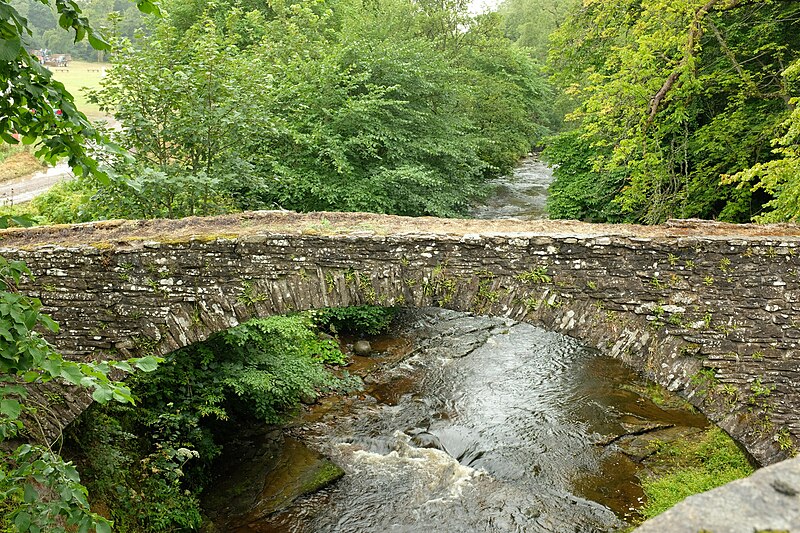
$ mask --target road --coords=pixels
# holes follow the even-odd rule
[[[28,177],[15,179],[11,181],[0,183],[0,205],[17,205],[32,200],[33,198],[46,192],[59,181],[73,179],[74,177],[69,166],[65,163],[61,163],[56,166]]]

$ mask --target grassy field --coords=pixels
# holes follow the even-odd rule
[[[99,88],[105,70],[111,66],[107,63],[95,63],[80,61],[71,61],[67,68],[51,67],[54,78],[63,83],[68,91],[74,96],[77,107],[92,121],[109,118],[100,111],[97,106],[88,102],[84,88]]]

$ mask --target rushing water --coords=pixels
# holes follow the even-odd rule
[[[569,338],[525,324],[515,324],[502,319],[471,316],[437,309],[416,313],[407,333],[417,338],[414,355],[376,375],[361,398],[333,402],[291,430],[292,436],[329,456],[346,471],[346,476],[329,488],[299,500],[285,512],[253,521],[251,516],[227,526],[239,532],[418,532],[433,529],[440,532],[585,532],[618,530],[623,524],[618,517],[641,496],[630,461],[616,449],[600,445],[641,429],[679,424],[701,426],[706,422],[694,415],[663,410],[633,391],[644,384],[616,360],[604,357]]]
[[[526,220],[547,218],[546,207],[547,190],[553,179],[552,169],[533,156],[521,160],[511,176],[503,176],[492,181],[493,193],[483,204],[474,208],[472,212],[472,217],[483,219],[514,218]]]

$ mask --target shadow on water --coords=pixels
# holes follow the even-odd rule
[[[637,477],[638,460],[652,452],[651,440],[698,431],[708,422],[696,413],[651,402],[652,387],[613,359],[601,355],[564,336],[498,318],[477,317],[441,310],[411,311],[397,341],[386,341],[386,356],[357,360],[361,372],[367,372],[365,392],[350,397],[326,399],[285,432],[291,444],[283,452],[298,455],[298,463],[308,463],[306,446],[327,457],[344,470],[346,476],[327,488],[303,497],[279,513],[232,512],[217,508],[216,521],[223,531],[258,532],[343,532],[422,531],[431,527],[443,532],[615,531],[625,526],[621,520],[643,497]],[[274,498],[275,489],[256,495],[267,483],[254,484],[252,501]],[[260,467],[239,463],[239,468],[252,473]],[[222,501],[246,496],[223,492]],[[275,462],[291,464],[295,459],[283,457]],[[301,476],[287,466],[287,477]]]

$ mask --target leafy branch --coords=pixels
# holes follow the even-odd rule
[[[56,381],[90,389],[94,400],[102,403],[113,400],[123,403],[135,403],[129,387],[108,378],[112,369],[130,373],[135,369],[152,372],[160,360],[152,356],[116,362],[85,363],[65,360],[39,332],[57,334],[59,327],[51,318],[41,312],[41,300],[24,295],[19,289],[20,282],[32,274],[24,263],[0,258],[0,443],[17,437],[23,429],[22,419],[25,414],[36,416],[26,403],[29,385]],[[4,457],[0,463],[0,502],[11,501],[14,508],[9,517],[20,532],[96,531],[100,533],[110,531],[110,522],[90,511],[85,490],[74,466],[60,458],[47,443],[43,446],[25,443],[19,446],[11,455]]]

